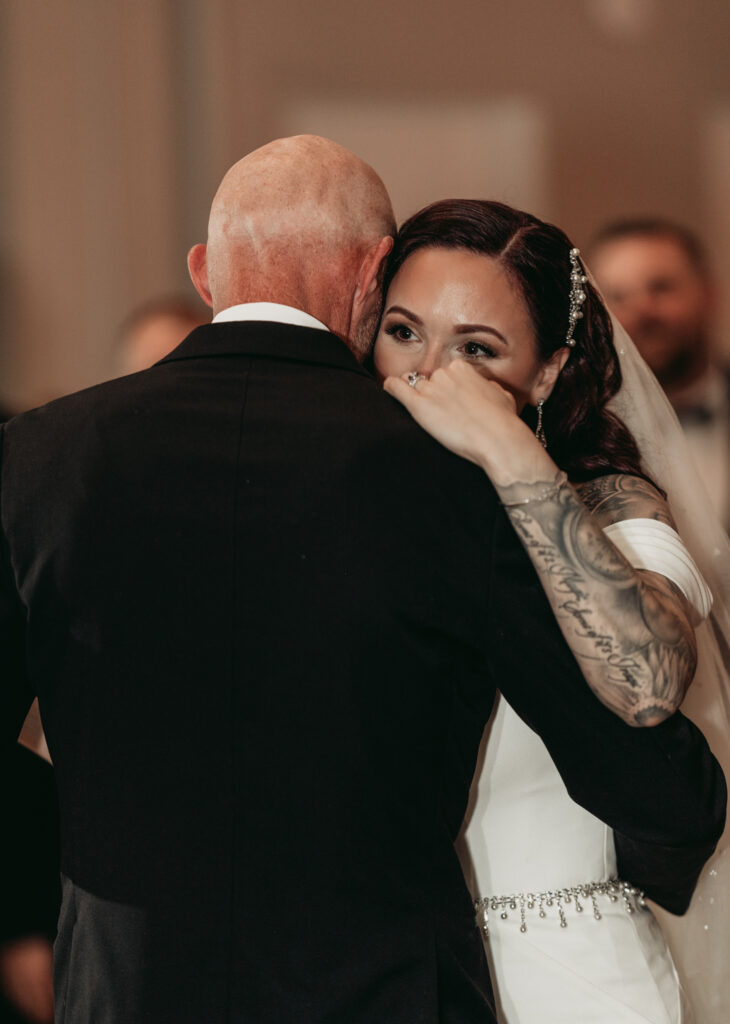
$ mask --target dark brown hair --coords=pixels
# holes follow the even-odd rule
[[[564,345],[569,322],[570,258],[571,242],[559,228],[498,202],[477,200],[446,200],[432,204],[408,219],[399,230],[386,274],[385,290],[403,263],[414,252],[425,247],[463,249],[497,259],[520,288],[530,313],[540,360],[545,361]],[[621,373],[614,345],[611,320],[595,289],[586,281],[586,298],[574,334],[576,342],[544,408],[544,424],[550,454],[573,481],[586,480],[612,471],[644,476],[635,440],[621,420],[606,408],[608,402],[621,386]],[[536,412],[528,406],[522,417],[534,427]]]

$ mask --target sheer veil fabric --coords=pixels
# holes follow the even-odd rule
[[[695,469],[679,422],[663,391],[626,332],[612,315],[615,346],[619,356],[623,379],[622,387],[609,406],[634,433],[646,472],[667,494],[670,508],[682,540],[694,558],[712,592],[713,606],[709,618],[697,628],[698,668],[681,710],[701,728],[730,782],[730,542],[710,505],[710,499]],[[654,908],[670,945],[680,977],[697,1021],[703,1024],[725,1024],[730,1017],[730,830],[727,826],[716,851],[704,869],[686,916],[678,917]]]

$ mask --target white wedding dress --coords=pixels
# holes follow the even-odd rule
[[[667,945],[655,918],[632,889],[608,884],[617,877],[612,831],[607,826],[572,801],[542,741],[499,695],[483,739],[467,817],[456,847],[473,897],[481,900],[477,917],[483,929],[500,1021],[506,1024],[689,1024],[691,1019]],[[651,520],[632,520],[607,529],[612,540],[636,566],[662,572],[680,586],[695,610],[697,621],[708,614],[711,596],[675,531]]]

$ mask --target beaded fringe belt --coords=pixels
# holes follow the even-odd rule
[[[546,909],[556,907],[560,927],[565,928],[568,924],[564,906],[572,906],[576,913],[582,913],[584,909],[583,901],[591,901],[594,920],[600,921],[602,917],[599,907],[599,897],[606,898],[614,904],[621,900],[627,913],[631,914],[646,907],[643,892],[617,878],[602,882],[593,882],[581,885],[538,893],[518,893],[507,896],[488,896],[475,899],[476,922],[485,935],[489,935],[489,912],[499,912],[499,919],[508,920],[510,911],[520,913],[520,932],[525,933],[527,929],[527,912],[537,912],[538,918],[545,918],[549,915]]]

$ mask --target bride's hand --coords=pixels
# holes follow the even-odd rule
[[[517,415],[514,396],[495,381],[486,378],[464,360],[455,360],[446,367],[437,369],[429,379],[420,378],[414,388],[407,382],[408,375],[386,378],[383,385],[385,390],[402,403],[417,422],[439,442],[456,454],[481,466],[497,486],[505,486],[514,482],[550,478],[555,469],[554,463],[527,425]]]

